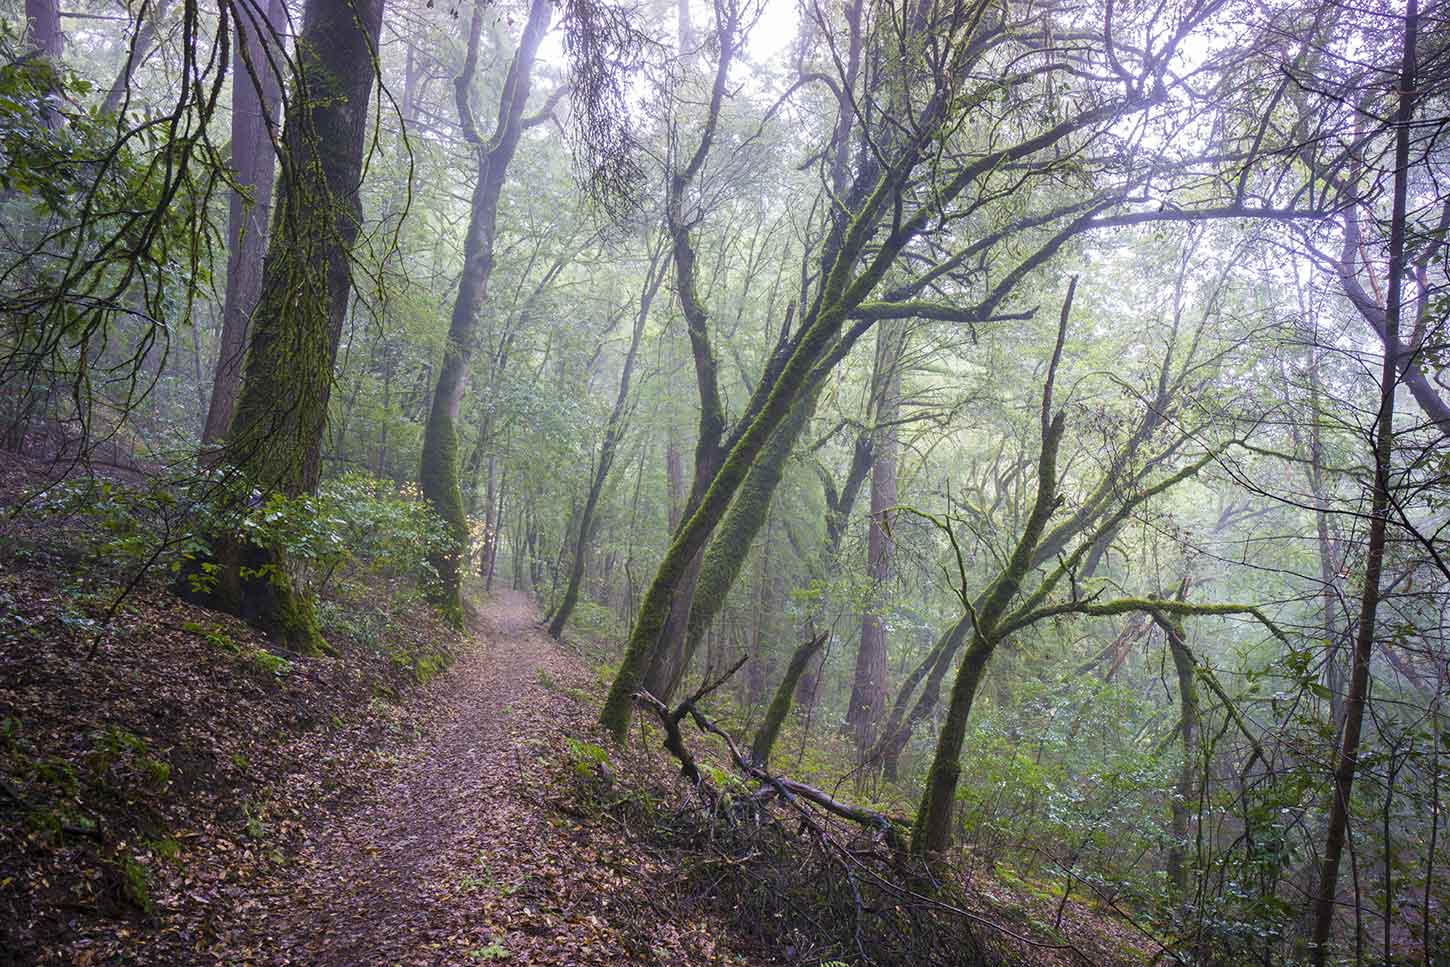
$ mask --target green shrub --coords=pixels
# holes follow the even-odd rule
[[[198,511],[194,536],[182,555],[200,563],[188,575],[203,591],[215,578],[215,565],[207,563],[208,537],[227,533],[257,546],[277,548],[284,551],[285,573],[274,573],[266,567],[246,572],[243,576],[287,582],[296,595],[312,599],[323,593],[344,566],[363,574],[412,579],[427,587],[438,579],[428,559],[452,546],[445,525],[414,492],[393,492],[392,485],[355,472],[322,484],[317,494],[291,497],[278,493],[262,495],[246,491],[243,483],[221,476],[204,478],[193,485]]]
[[[569,757],[575,772],[582,778],[586,778],[592,775],[597,767],[607,761],[608,753],[604,748],[596,744],[570,737],[567,741]]]

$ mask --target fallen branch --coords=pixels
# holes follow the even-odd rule
[[[892,849],[904,849],[904,835],[912,823],[906,817],[892,816],[842,801],[813,786],[770,773],[743,754],[733,737],[703,714],[694,703],[717,687],[743,664],[743,660],[712,685],[705,687],[672,710],[648,692],[638,692],[635,701],[656,714],[666,730],[664,745],[681,764],[681,773],[697,787],[703,787],[705,782],[693,755],[685,743],[679,725],[688,715],[702,731],[720,737],[727,747],[732,763],[739,772],[773,790],[785,802],[804,812],[799,800],[807,801],[831,814],[880,833]]]

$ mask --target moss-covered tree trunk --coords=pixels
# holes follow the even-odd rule
[[[1001,638],[999,626],[1032,565],[1033,557],[1056,505],[1057,474],[1055,461],[1066,421],[1061,413],[1048,422],[1051,393],[1051,374],[1044,394],[1042,447],[1038,465],[1037,494],[1031,514],[1010,559],[982,597],[981,607],[977,611],[973,641],[964,657],[951,693],[946,720],[940,735],[919,808],[911,844],[913,853],[923,854],[943,851],[949,845],[952,813],[968,719],[982,676]]]
[[[454,546],[431,560],[440,578],[436,598],[451,622],[462,622],[461,568],[470,536],[459,478],[458,423],[475,342],[478,314],[486,299],[493,267],[498,208],[509,165],[515,155],[524,125],[524,112],[530,93],[534,62],[554,9],[548,0],[532,0],[523,34],[506,74],[495,129],[488,141],[484,142],[474,121],[470,102],[485,6],[481,1],[475,4],[463,72],[455,82],[455,98],[464,135],[477,151],[477,175],[471,200],[470,218],[464,241],[464,263],[439,373],[424,431],[419,474],[420,491],[447,524]]]
[[[718,362],[714,354],[709,328],[709,313],[698,292],[697,254],[692,233],[697,216],[687,209],[688,194],[709,155],[718,126],[730,64],[739,50],[736,14],[724,13],[716,22],[717,57],[715,73],[700,139],[694,150],[672,167],[666,178],[665,219],[670,241],[676,295],[685,321],[696,379],[699,402],[693,483],[681,517],[688,518],[698,506],[725,455],[722,443],[725,430],[724,409],[719,389]],[[672,684],[683,675],[688,624],[703,563],[698,547],[687,561],[679,579],[673,582],[663,621],[644,673],[644,687],[656,696],[673,691]],[[689,49],[688,13],[680,14],[680,49]],[[678,125],[672,137],[679,137]],[[688,0],[681,0],[682,11]]]
[[[798,404],[788,421],[772,436],[769,446],[752,467],[706,548],[693,594],[684,649],[672,660],[657,660],[646,680],[646,688],[667,703],[677,690],[711,624],[722,609],[755,540],[768,515],[771,499],[783,477],[786,464],[814,410],[817,393],[813,392]]]
[[[319,481],[321,450],[336,353],[351,290],[351,252],[362,219],[359,191],[383,0],[309,0],[296,49],[297,76],[292,104],[284,129],[286,156],[240,394],[224,456],[253,488],[294,496],[314,491]],[[323,645],[310,602],[295,593],[287,579],[282,549],[253,546],[224,538],[213,549],[224,573],[213,602],[248,619],[298,651],[314,651]]]
[[[763,768],[768,764],[769,758],[784,722],[792,707],[793,697],[809,663],[829,638],[829,633],[823,633],[801,643],[793,652],[785,674],[778,686],[765,717],[752,742],[751,752],[754,763]]]
[[[952,690],[947,716],[938,739],[937,752],[928,773],[925,790],[919,805],[911,846],[913,853],[922,854],[944,851],[950,843],[952,809],[961,769],[960,758],[972,705],[985,670],[997,644],[996,640],[977,633],[967,651]]]

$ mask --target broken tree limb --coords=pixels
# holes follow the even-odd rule
[[[893,816],[842,801],[820,789],[770,772],[755,763],[741,751],[733,737],[703,714],[695,704],[704,693],[716,687],[733,673],[733,669],[708,689],[704,688],[672,710],[648,692],[635,693],[636,703],[654,712],[666,730],[664,745],[681,764],[681,773],[699,789],[709,788],[693,755],[683,739],[679,723],[688,715],[702,731],[719,737],[725,744],[734,767],[743,775],[774,791],[783,801],[808,817],[809,812],[801,801],[806,801],[828,813],[879,833],[891,848],[899,850],[906,846],[905,834],[910,830],[910,820],[901,816]]]

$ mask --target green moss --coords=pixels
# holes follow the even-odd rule
[[[468,523],[458,476],[458,442],[454,421],[443,401],[435,399],[426,425],[419,474],[419,483],[425,499],[445,522],[454,546],[429,558],[440,580],[430,596],[449,623],[460,630],[463,626],[463,613],[460,565],[469,537]]]
[[[337,654],[322,635],[314,604],[310,597],[294,591],[286,581],[272,581],[274,605],[270,630],[289,650],[305,655]]]
[[[810,660],[826,642],[829,636],[824,634],[799,645],[793,654],[785,675],[778,687],[764,719],[752,743],[752,757],[757,764],[763,766],[767,764],[771,752],[792,704],[794,695],[800,679]]]
[[[122,853],[111,862],[113,869],[117,877],[122,899],[128,904],[145,913],[150,914],[154,912],[154,904],[150,894],[149,877],[145,866],[128,853]]]
[[[186,622],[181,626],[186,630],[201,637],[209,644],[221,650],[235,655],[241,651],[240,645],[231,638],[220,628],[206,626],[198,622]]]
[[[262,649],[257,649],[250,657],[251,664],[263,674],[279,678],[291,673],[293,663],[279,656]]]
[[[714,619],[723,607],[756,538],[767,517],[772,498],[783,477],[786,464],[815,407],[818,393],[814,392],[792,410],[789,418],[772,436],[766,448],[754,462],[707,546],[693,600],[683,654],[679,656],[666,687],[655,690],[658,698],[669,700]]]

